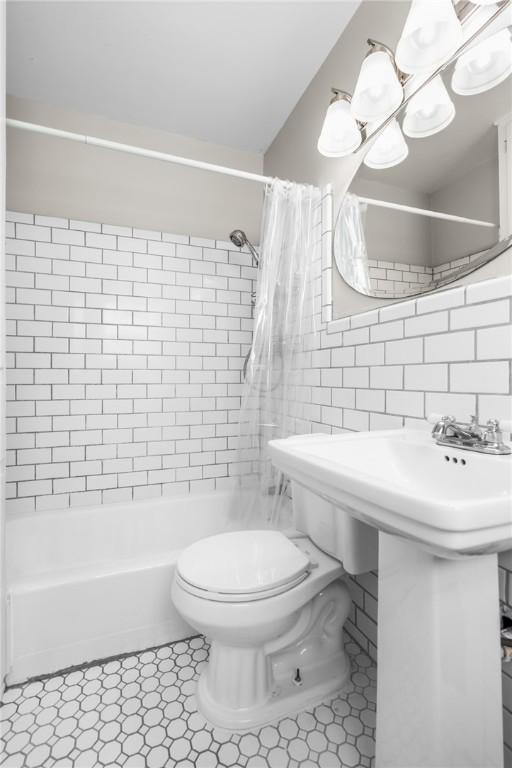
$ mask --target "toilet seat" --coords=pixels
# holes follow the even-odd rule
[[[262,599],[286,592],[308,577],[311,565],[310,558],[292,541],[279,531],[241,531],[221,534],[203,539],[187,548],[178,559],[176,569],[176,580],[184,590],[204,599],[225,602],[243,602]]]
[[[291,582],[266,590],[262,590],[250,593],[223,593],[210,590],[197,588],[189,583],[177,572],[175,578],[176,582],[182,589],[190,594],[208,601],[232,603],[251,602],[265,599],[281,594],[290,590],[302,582],[309,576],[309,572],[305,572],[302,576]]]

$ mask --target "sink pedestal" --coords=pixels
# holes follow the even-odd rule
[[[379,532],[379,586],[376,768],[503,768],[502,708],[497,554],[455,560],[443,559],[424,551],[409,541]]]
[[[512,550],[511,485],[511,457],[438,447],[428,432],[405,429],[333,435],[307,435],[272,441],[267,445],[273,462],[294,480],[332,503],[344,515],[352,516],[379,531],[378,681],[376,768],[503,768],[501,680],[497,554],[467,556],[467,552],[489,553]]]

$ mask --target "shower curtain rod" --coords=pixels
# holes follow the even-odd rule
[[[76,133],[18,120],[7,118],[5,122],[7,126],[33,132],[104,148],[180,165],[187,166],[259,182],[264,183],[272,182],[273,178],[258,174],[197,160],[121,143],[83,134]]]
[[[125,153],[222,174],[266,184],[273,181],[272,177],[262,175],[250,172],[166,153],[77,133],[19,120],[9,118],[5,120],[7,126],[31,132],[42,134]],[[369,205],[388,208],[436,218],[487,227],[496,227],[494,223],[409,206],[361,196],[359,199]]]
[[[404,204],[400,204],[383,200],[379,200],[365,197],[357,196],[360,201],[369,205],[403,211],[432,218],[447,220],[456,222],[473,224],[479,226],[492,228],[498,226],[492,222],[484,221],[436,211],[409,206]]]

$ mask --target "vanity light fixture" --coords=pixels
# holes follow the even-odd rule
[[[453,91],[460,95],[476,95],[497,86],[507,78],[512,72],[512,43],[511,39],[512,13],[510,6],[503,14],[490,23],[483,33],[477,37],[475,41],[457,60],[451,83]],[[491,19],[499,7],[494,3],[479,9],[472,17],[467,27],[467,37],[475,33],[480,26]]]
[[[320,153],[327,157],[344,157],[355,151],[360,145],[363,137],[360,127],[352,115],[350,107],[351,98],[350,94],[335,88],[331,88],[333,95],[326,113],[317,146]]]
[[[407,108],[403,126],[405,135],[416,138],[433,135],[450,124],[455,114],[455,109],[440,75],[451,63],[456,62],[451,83],[454,92],[461,95],[478,94],[499,84],[512,73],[512,0],[476,0],[455,2],[451,0],[413,0],[395,55],[387,46],[372,39],[367,40],[371,48],[363,61],[353,98],[347,93],[334,88],[317,146],[320,153],[327,157],[344,157],[373,141],[366,165],[373,168],[386,168],[401,162],[408,154],[407,145],[396,120],[403,104]],[[394,161],[388,164],[381,162],[385,146],[389,153],[391,144],[395,147]],[[374,132],[388,133],[385,142],[374,141]],[[413,77],[413,90],[405,88]],[[416,77],[420,82],[416,88]]]
[[[500,84],[512,73],[512,42],[510,30],[505,29],[484,40],[464,54],[457,61],[453,75],[451,85],[454,92],[460,95],[475,95],[488,90]]]
[[[434,70],[452,55],[463,42],[463,33],[462,26],[454,7],[452,0],[413,0],[397,48],[395,57],[397,64],[401,71],[411,74],[424,73]]]
[[[378,137],[365,157],[363,162],[369,168],[378,170],[392,167],[402,162],[408,155],[409,150],[397,120],[393,119],[382,132]]]
[[[397,69],[393,53],[387,46],[372,39],[367,40],[370,49],[363,60],[351,104],[351,112],[353,117],[362,122],[373,122],[383,120],[399,107],[403,100],[404,94],[401,79],[402,73]]]
[[[456,112],[455,107],[445,86],[442,77],[438,75],[415,94],[407,106],[402,128],[405,135],[414,138],[422,138],[436,134],[448,126],[454,119]]]

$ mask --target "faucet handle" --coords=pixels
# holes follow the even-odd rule
[[[443,416],[439,414],[431,413],[426,420],[430,423],[434,424],[432,431],[432,436],[436,439],[442,436],[446,435],[446,431],[449,426],[456,423],[456,420],[454,416]]]
[[[471,415],[470,418],[469,425],[474,435],[478,437],[482,437],[483,430],[482,429],[478,422],[478,419],[476,415]]]
[[[436,424],[440,422],[452,423],[456,421],[455,416],[444,416],[438,413],[432,413],[427,416],[427,422],[431,424]]]
[[[502,442],[502,434],[499,421],[498,419],[489,419],[486,424],[484,436],[484,440],[490,443],[501,444]]]
[[[506,432],[512,432],[512,420],[508,420],[504,419],[500,420],[496,419],[488,419],[487,426],[496,428]]]

